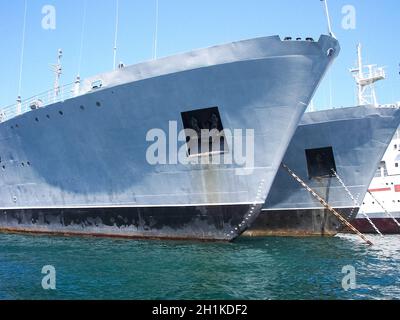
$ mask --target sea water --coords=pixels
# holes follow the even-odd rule
[[[355,236],[343,236],[331,238],[241,238],[233,243],[213,243],[123,240],[91,238],[72,238],[0,234],[0,299],[173,299],[388,299],[400,299],[400,236],[369,236],[375,246],[368,246]],[[54,290],[42,285],[46,275],[45,266],[54,267]]]

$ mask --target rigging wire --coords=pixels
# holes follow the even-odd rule
[[[116,21],[115,28],[114,46],[113,69],[116,70],[116,66],[117,50],[118,35],[119,23],[119,0],[116,0],[116,16],[115,23]]]
[[[23,68],[24,60],[25,44],[26,30],[27,10],[28,6],[27,4],[27,0],[25,0],[24,12],[23,25],[22,42],[21,46],[20,63],[19,77],[18,90],[18,99],[20,99],[22,87],[22,80]]]
[[[321,0],[322,3],[323,1],[326,16],[328,28],[329,35],[334,38],[336,38],[336,37],[333,32],[332,29],[331,19],[329,11],[328,3],[327,1],[329,0]]]
[[[153,59],[155,60],[157,59],[157,55],[158,37],[159,17],[159,0],[156,0],[156,7],[155,24],[155,29],[154,40],[153,55]]]
[[[333,92],[332,75],[332,70],[329,70],[328,78],[329,82],[329,108],[332,109],[333,107]]]
[[[86,29],[86,25],[87,7],[87,0],[84,0],[83,18],[82,22],[81,35],[80,49],[78,67],[78,77],[80,77],[81,71],[82,62],[83,54],[84,38]]]

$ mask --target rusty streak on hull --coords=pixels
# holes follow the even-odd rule
[[[50,236],[70,238],[70,237],[89,238],[98,238],[128,240],[138,240],[161,241],[165,240],[176,241],[188,241],[205,242],[203,243],[212,242],[230,242],[233,240],[217,239],[209,239],[185,238],[171,237],[167,238],[155,237],[157,236],[152,237],[128,236],[108,234],[102,234],[100,233],[96,234],[92,234],[73,232],[56,232],[34,231],[27,229],[0,228],[0,233],[7,234],[25,235],[34,236]]]
[[[276,236],[334,236],[340,232],[343,227],[340,221],[328,211],[323,209],[315,209],[291,210],[263,210],[256,221],[252,225],[244,234],[244,236],[251,237]],[[341,208],[335,210],[348,220],[352,219],[357,215],[359,208]]]

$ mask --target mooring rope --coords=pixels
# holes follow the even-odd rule
[[[369,245],[373,245],[373,243],[369,240],[359,231],[349,222],[344,218],[333,208],[319,195],[312,189],[285,164],[282,164],[283,168],[297,181],[312,195],[330,212],[335,215],[338,219],[355,233],[363,240]]]
[[[361,206],[359,202],[358,202],[345,184],[344,182],[338,174],[334,169],[331,169],[331,170],[339,182],[343,187],[349,196],[352,200],[355,206],[361,208]],[[362,211],[360,211],[360,215],[361,213],[367,220],[377,233],[382,237],[384,236],[366,213]]]

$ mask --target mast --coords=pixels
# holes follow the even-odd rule
[[[87,6],[87,0],[84,0],[83,7],[83,12],[81,29],[80,46],[79,56],[78,65],[78,72],[75,80],[73,89],[72,90],[73,96],[78,96],[80,92],[81,76],[82,59],[83,55],[84,40],[86,27]]]
[[[117,49],[118,36],[119,22],[119,0],[116,0],[116,8],[115,29],[114,46],[113,51],[114,49],[113,64],[113,70],[116,70],[117,66],[116,67]]]
[[[156,5],[155,22],[155,27],[154,42],[154,46],[153,51],[154,49],[153,55],[153,59],[156,60],[157,58],[158,36],[159,18],[159,0],[156,0]]]
[[[60,93],[60,81],[62,73],[62,69],[61,60],[63,54],[62,49],[59,49],[58,52],[57,64],[51,66],[55,75],[54,88],[54,101],[57,101],[57,99]]]
[[[27,10],[27,0],[25,0],[24,11],[23,25],[22,40],[21,48],[20,61],[19,79],[18,88],[18,94],[16,102],[17,102],[17,107],[16,114],[19,115],[22,113],[22,100],[21,96],[22,84],[22,80],[23,68],[24,60],[25,44],[26,30]]]
[[[72,92],[73,92],[73,96],[75,96],[75,97],[79,95],[80,91],[80,86],[81,80],[79,75],[78,75],[75,80],[74,85]]]
[[[82,23],[81,27],[80,46],[79,57],[78,64],[78,68],[77,77],[80,77],[81,73],[82,62],[84,45],[84,41],[86,28],[87,8],[87,2],[88,1],[84,0],[83,9]]]
[[[325,13],[327,21],[328,31],[329,35],[334,38],[336,38],[332,30],[331,18],[330,17],[329,9],[327,0],[321,0],[324,4]]]
[[[358,92],[357,101],[358,105],[369,105],[378,106],[377,95],[376,96],[375,83],[379,81],[386,79],[386,75],[383,67],[377,67],[377,65],[363,65],[362,54],[362,48],[361,44],[358,44],[357,49],[357,67],[349,71],[352,73],[356,83]],[[364,69],[366,69],[367,73],[364,73]]]
[[[360,42],[357,46],[357,54],[358,60],[357,58],[358,64],[358,75],[359,79],[362,79],[363,77],[363,73],[362,54],[362,46]],[[363,104],[363,88],[360,82],[357,83],[358,91],[358,104],[361,105]]]

